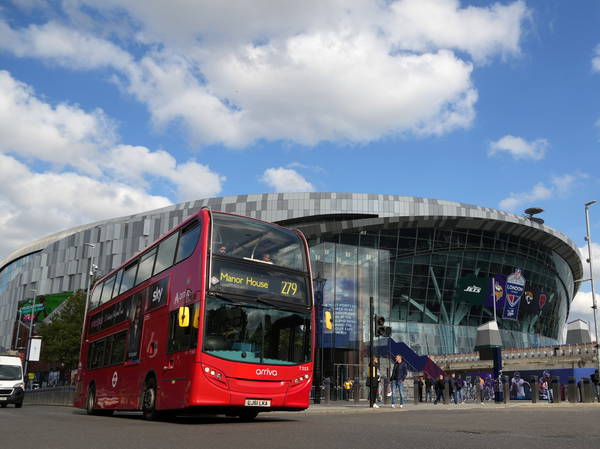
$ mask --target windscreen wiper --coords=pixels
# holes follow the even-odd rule
[[[280,309],[284,308],[287,309],[300,309],[305,310],[309,308],[306,305],[290,302],[286,300],[283,300],[276,296],[270,295],[256,295],[256,300],[261,303]]]
[[[220,299],[225,300],[233,304],[234,305],[242,306],[246,306],[249,304],[245,302],[239,302],[239,300],[224,295],[216,292],[212,292],[208,294],[210,295]]]

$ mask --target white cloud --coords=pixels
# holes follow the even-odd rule
[[[523,205],[528,204],[551,197],[552,193],[551,189],[547,187],[542,183],[539,183],[534,186],[530,192],[515,193],[511,193],[509,197],[500,201],[499,208],[507,210],[514,211]]]
[[[471,79],[474,63],[485,62],[496,56],[518,55],[523,25],[529,14],[524,2],[462,8],[457,0],[401,0],[391,4],[361,0],[352,3],[311,1],[276,4],[269,0],[229,4],[212,0],[196,1],[73,0],[64,4],[72,18],[79,4],[77,23],[52,22],[16,30],[0,21],[0,47],[19,56],[37,57],[76,69],[113,68],[123,89],[148,107],[153,123],[161,128],[174,122],[183,124],[195,143],[243,147],[259,139],[290,140],[311,146],[321,141],[365,142],[403,133],[440,134],[470,126],[474,118],[477,93]],[[97,37],[95,30],[109,24],[117,15],[126,30],[110,40]],[[92,23],[76,28],[85,14]],[[135,58],[125,51],[128,45],[135,49]]]
[[[393,13],[388,26],[389,33],[400,48],[421,51],[431,48],[453,48],[467,52],[476,60],[484,61],[492,55],[499,53],[505,55],[519,53],[519,42],[522,22],[530,16],[524,2],[520,1],[505,5],[497,3],[486,8],[470,6],[462,9],[458,0],[441,1],[437,0],[409,0],[390,3],[390,8]]]
[[[0,255],[5,256],[14,249],[42,236],[78,225],[99,220],[166,206],[172,203],[167,198],[150,194],[141,189],[115,182],[103,182],[90,177],[72,173],[35,173],[24,164],[10,156],[0,154],[0,236]]]
[[[600,72],[600,43],[595,49],[595,54],[592,60],[592,67],[594,71]]]
[[[593,276],[596,288],[597,291],[600,286],[600,244],[592,241],[591,248],[592,256],[592,260]],[[584,270],[583,279],[589,279],[590,275],[588,259],[588,247],[586,242],[586,245],[579,248],[581,258]],[[586,286],[590,285],[589,283],[585,283],[581,286]],[[600,297],[597,298],[600,300]]]
[[[315,190],[314,186],[295,170],[281,167],[277,168],[270,168],[265,171],[261,179],[261,181],[273,188],[277,192],[310,192]]]
[[[578,317],[587,316],[591,317],[593,315],[592,302],[592,296],[591,292],[585,292],[579,291],[576,295],[571,305],[569,320],[573,316],[577,315]],[[600,298],[596,294],[596,300],[598,301]],[[587,320],[587,318],[581,318]]]
[[[148,186],[149,182],[148,177],[156,177],[163,178],[169,181],[175,186],[177,199],[181,201],[217,195],[222,189],[222,183],[226,178],[212,171],[206,166],[191,160],[181,164],[172,155],[165,151],[157,151],[153,152],[146,148],[141,146],[119,145],[109,151],[103,163],[116,178],[131,181],[140,186]]]
[[[89,222],[161,207],[171,203],[171,199],[150,193],[156,185],[161,185],[163,191],[172,191],[174,198],[181,201],[216,195],[220,192],[225,178],[192,159],[180,163],[166,151],[152,151],[144,147],[114,144],[116,137],[111,121],[100,111],[87,112],[76,106],[64,104],[53,106],[39,99],[30,87],[12,78],[8,72],[0,71],[0,187],[0,256],[24,243],[54,232]],[[53,168],[41,173],[28,168],[23,161],[50,164]]]
[[[531,207],[536,206],[535,202],[545,200],[553,196],[560,195],[564,196],[570,193],[576,183],[581,180],[589,177],[586,173],[578,173],[576,174],[565,174],[552,177],[549,185],[541,182],[534,185],[532,189],[528,192],[512,193],[506,198],[500,201],[499,208],[504,210],[515,211],[524,206]]]
[[[583,292],[579,291],[576,295],[571,304],[567,323],[579,319],[588,322],[591,339],[595,341],[594,328],[594,318],[592,306],[592,296],[591,292]],[[600,301],[600,296],[596,293],[596,301]],[[566,335],[566,325],[565,327],[565,337]]]
[[[576,319],[582,319],[590,323],[590,330],[593,339],[594,330],[593,321],[594,320],[592,307],[593,303],[592,295],[589,280],[580,284],[580,289],[571,303],[568,321]],[[600,275],[600,244],[592,242],[591,246],[592,254],[592,262],[596,301],[597,305],[600,305],[600,295],[599,291]],[[590,276],[589,265],[587,261],[588,257],[588,247],[587,244],[579,249],[583,267],[583,278],[588,280]]]
[[[489,154],[493,155],[504,151],[508,153],[516,159],[527,159],[540,160],[544,157],[549,144],[546,139],[539,139],[529,142],[522,138],[510,135],[506,135],[497,141],[491,143],[490,146]]]
[[[101,67],[112,67],[127,71],[132,63],[132,59],[129,54],[110,42],[76,30],[67,28],[55,22],[49,22],[43,25],[32,25],[20,30],[14,30],[5,22],[0,21],[0,49],[11,52],[20,57],[24,56],[44,59],[74,69],[93,69]]]
[[[50,162],[56,164],[76,167],[88,173],[99,174],[98,169],[91,161],[95,156],[96,151],[111,144],[114,139],[114,129],[109,119],[99,110],[88,113],[75,106],[63,103],[54,107],[38,99],[30,87],[12,78],[8,72],[0,70],[0,152],[13,153]]]

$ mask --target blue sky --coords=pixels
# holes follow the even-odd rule
[[[453,0],[341,1],[276,2],[265,0],[232,5],[208,0],[118,0],[6,0],[0,6],[0,173],[4,181],[0,187],[0,259],[25,243],[71,226],[202,197],[278,191],[325,191],[383,193],[428,197],[475,204],[521,213],[525,207],[542,206],[546,223],[571,237],[579,247],[584,247],[584,202],[600,198],[599,162],[600,128],[600,3],[590,0],[567,2],[558,0],[475,2]],[[573,306],[573,315],[589,319],[590,289],[585,285]],[[591,209],[592,233],[600,243],[600,206]]]

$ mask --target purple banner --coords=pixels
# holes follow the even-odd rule
[[[496,310],[500,311],[503,309],[505,301],[506,279],[503,275],[495,274],[489,281],[488,289],[487,294],[486,301],[484,305],[489,308],[494,308],[494,300],[496,304]]]
[[[503,319],[518,320],[518,318],[520,303],[522,297],[525,289],[525,280],[520,269],[516,269],[515,272],[508,276],[505,289],[506,301],[504,306]]]

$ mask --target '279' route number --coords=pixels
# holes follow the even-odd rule
[[[293,282],[286,281],[282,281],[282,285],[281,292],[284,295],[289,295],[293,296],[297,293],[298,289],[297,283]]]

